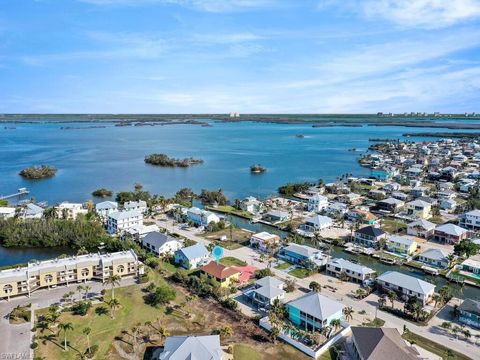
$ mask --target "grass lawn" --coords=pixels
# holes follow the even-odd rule
[[[385,321],[384,320],[377,317],[377,318],[374,319],[364,323],[362,323],[362,326],[369,327],[382,327],[385,323]]]
[[[275,268],[280,270],[284,270],[290,267],[291,265],[292,267],[292,264],[288,262],[285,262],[281,264],[275,267]]]
[[[443,218],[440,216],[434,216],[427,220],[438,225],[439,224],[443,224],[444,222]]]
[[[450,350],[455,357],[452,359],[461,360],[466,360],[470,359],[470,358],[462,354],[456,352],[442,345],[425,338],[409,331],[404,333],[402,336],[405,340],[410,341],[414,341],[415,344],[445,359],[449,358],[447,355]]]
[[[241,260],[234,257],[225,257],[220,259],[220,263],[227,266],[245,266],[246,264],[245,262]]]
[[[311,274],[308,269],[302,268],[295,268],[287,273],[298,278],[302,279],[307,277],[311,275]]]
[[[210,206],[206,207],[207,210],[216,211],[221,213],[225,213],[230,214],[249,219],[252,219],[254,216],[250,213],[246,211],[240,210],[237,209],[231,206],[225,205],[227,206],[218,206],[214,207]]]
[[[254,346],[243,344],[235,344],[233,348],[233,360],[275,360],[279,359],[286,360],[307,360],[311,358],[302,353],[298,350],[279,341],[275,345],[268,343],[261,346]]]
[[[389,233],[393,233],[400,232],[406,230],[407,226],[407,224],[401,221],[397,220],[390,219],[386,219],[382,221],[382,226],[383,230]]]
[[[238,228],[227,228],[222,230],[214,232],[205,232],[202,236],[209,240],[213,240],[219,245],[230,250],[234,250],[239,248],[243,246],[247,246],[251,237],[251,232]],[[224,235],[228,239],[224,241],[219,241]]]

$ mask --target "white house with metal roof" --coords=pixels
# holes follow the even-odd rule
[[[175,263],[179,264],[183,267],[187,269],[194,269],[200,266],[205,265],[209,263],[211,259],[211,255],[207,248],[201,243],[197,243],[197,244],[177,250],[175,253]]]
[[[376,281],[379,286],[386,290],[392,290],[400,294],[404,300],[405,300],[412,296],[416,296],[420,302],[424,305],[430,302],[435,290],[435,285],[432,284],[418,278],[394,271],[388,271],[377,277]]]
[[[271,306],[275,300],[283,300],[285,296],[285,292],[284,288],[285,284],[281,281],[271,276],[268,276],[263,278],[256,281],[253,287],[248,289],[244,292],[244,296],[245,296],[255,304],[260,307],[264,307],[267,308]]]
[[[111,234],[115,234],[120,233],[129,229],[135,226],[143,225],[143,214],[135,209],[130,211],[119,211],[110,213],[108,217],[107,226],[107,231]]]
[[[166,338],[163,350],[160,354],[156,353],[154,354],[153,358],[159,360],[223,360],[223,352],[221,348],[219,335],[208,335],[206,336],[171,336]]]
[[[375,270],[357,263],[352,262],[348,260],[341,258],[335,258],[328,262],[326,269],[327,273],[335,276],[340,277],[343,273],[349,277],[352,281],[356,282],[363,283],[367,280],[372,278],[375,274]]]
[[[425,250],[416,257],[416,260],[430,266],[438,268],[444,268],[448,267],[449,263],[448,257],[449,253],[442,249],[433,248]]]
[[[172,255],[178,250],[182,247],[182,243],[176,239],[170,236],[160,232],[150,232],[140,240],[143,247],[147,250],[156,254],[157,256]]]
[[[118,204],[117,202],[109,201],[105,201],[103,202],[97,203],[95,207],[95,210],[99,216],[103,218],[108,218],[109,214],[118,211]]]

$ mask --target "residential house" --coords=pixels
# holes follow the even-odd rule
[[[408,215],[414,218],[426,219],[430,217],[431,215],[431,204],[425,201],[417,199],[406,204],[407,211],[407,215]]]
[[[255,215],[261,212],[263,208],[263,203],[254,197],[250,196],[241,201],[240,205],[240,209]]]
[[[220,219],[217,215],[212,212],[200,209],[196,207],[192,207],[187,210],[187,218],[195,224],[195,225],[200,226],[206,226],[212,222],[217,224],[220,220]]]
[[[356,205],[362,202],[362,196],[356,193],[348,193],[337,197],[337,199],[338,201],[343,203],[352,205]]]
[[[102,218],[108,218],[109,214],[113,212],[117,212],[118,210],[118,203],[116,202],[109,201],[105,201],[103,202],[97,203],[95,208],[98,215]]]
[[[327,207],[328,207],[329,203],[328,198],[324,196],[319,194],[316,194],[308,198],[308,211],[312,212],[316,212],[318,213],[320,212]]]
[[[271,306],[275,300],[283,300],[285,296],[284,283],[276,278],[269,276],[263,278],[256,281],[253,287],[244,292],[244,295],[251,301],[259,307],[267,308]]]
[[[387,238],[386,245],[388,251],[403,255],[409,256],[413,255],[416,251],[418,246],[417,242],[407,236],[393,235]]]
[[[339,277],[343,274],[349,277],[352,281],[362,283],[362,284],[367,280],[372,278],[376,274],[375,270],[357,263],[352,262],[348,260],[341,258],[335,258],[328,262],[326,269],[327,273]]]
[[[396,213],[400,211],[405,205],[404,201],[397,199],[393,197],[389,197],[389,198],[377,202],[376,206],[378,210],[383,211],[389,213]]]
[[[226,266],[215,261],[211,261],[210,263],[201,267],[201,272],[205,274],[210,278],[214,279],[219,283],[221,287],[228,287],[232,284],[238,282],[241,271],[236,268],[237,267],[231,266]]]
[[[382,229],[371,226],[366,226],[355,231],[354,238],[355,243],[365,247],[375,248],[379,248],[380,243],[386,239],[387,235]]]
[[[346,214],[348,210],[348,206],[346,204],[339,202],[333,202],[335,203],[331,203],[328,207],[324,209],[324,213],[328,216],[333,218],[342,217]]]
[[[391,193],[397,191],[401,188],[400,184],[396,183],[397,182],[393,182],[391,183],[387,183],[387,184],[383,186],[383,191],[384,189],[387,193]]]
[[[443,224],[436,227],[434,231],[434,235],[433,239],[438,242],[441,242],[447,244],[455,244],[467,238],[468,234],[467,230],[456,225],[452,224]]]
[[[301,224],[300,227],[301,230],[306,232],[310,232],[312,233],[320,231],[324,229],[330,228],[333,224],[333,222],[331,218],[326,216],[319,215],[315,215],[311,217],[306,219],[305,223]]]
[[[476,180],[470,179],[463,179],[458,182],[459,187],[459,191],[463,193],[469,193],[472,188],[476,185]]]
[[[223,360],[223,353],[220,342],[220,335],[207,335],[205,336],[170,336],[166,338],[162,353],[155,353],[153,358],[156,360]]]
[[[407,227],[407,234],[409,235],[427,239],[431,238],[433,236],[436,225],[437,224],[435,224],[424,219],[419,219],[408,224]]]
[[[444,199],[440,200],[439,208],[448,212],[451,212],[455,210],[457,206],[457,202],[455,200],[451,199]]]
[[[402,192],[396,191],[397,192],[393,192],[391,195],[393,198],[398,199],[405,202],[408,198],[408,195]]]
[[[130,250],[113,253],[102,254],[98,253],[92,254],[73,256],[48,260],[31,262],[26,266],[0,271],[0,298],[9,298],[13,296],[22,295],[30,296],[31,293],[39,289],[49,288],[60,285],[66,285],[80,283],[93,280],[103,282],[112,275],[118,275],[122,277],[131,276],[143,273],[143,267],[134,251]]]
[[[5,219],[12,218],[15,216],[16,210],[14,207],[0,207],[0,219]]]
[[[126,234],[128,234],[134,239],[138,241],[149,233],[153,232],[157,232],[161,230],[160,229],[157,224],[145,225],[141,224],[143,225],[137,225],[133,226],[125,231]]]
[[[35,204],[31,203],[27,203],[21,210],[20,213],[20,217],[24,219],[39,219],[43,217],[44,209],[41,207]]]
[[[211,255],[207,248],[201,243],[197,243],[197,244],[187,247],[179,249],[175,252],[175,263],[179,264],[183,267],[187,269],[195,269],[199,266],[202,266],[210,262]]]
[[[466,298],[458,308],[458,314],[459,312],[458,318],[459,322],[476,328],[480,328],[480,301],[468,298]]]
[[[317,268],[321,267],[326,266],[328,260],[328,256],[321,251],[312,247],[305,245],[296,244],[292,243],[285,247],[280,250],[278,254],[279,257],[293,264],[300,265],[307,268]]]
[[[464,213],[459,216],[459,226],[476,232],[480,232],[480,210],[473,210],[468,212]]]
[[[58,218],[69,219],[76,219],[78,215],[82,214],[84,215],[88,213],[88,210],[84,205],[80,203],[76,203],[62,202],[55,208],[56,212]]]
[[[462,262],[460,266],[461,270],[468,273],[473,274],[477,276],[480,276],[480,255],[474,255]]]
[[[250,246],[264,252],[274,249],[280,245],[280,236],[266,232],[261,232],[252,235],[250,239]]]
[[[274,224],[277,223],[284,222],[290,219],[290,215],[289,212],[285,211],[277,210],[270,210],[270,211],[266,213],[263,217],[263,219],[269,222]]]
[[[392,290],[400,294],[405,301],[410,297],[414,296],[424,305],[430,302],[435,290],[435,285],[432,284],[418,278],[394,271],[388,271],[376,278],[377,285],[386,290]]]
[[[121,233],[135,226],[143,225],[143,214],[135,210],[130,211],[122,211],[112,212],[108,215],[107,226],[107,230],[110,234],[114,234]]]
[[[334,320],[343,320],[343,313],[344,305],[341,303],[330,299],[316,292],[311,292],[287,303],[286,305],[289,320],[298,327],[305,330],[312,331],[320,330],[330,324]]]
[[[347,212],[347,219],[352,222],[357,223],[357,222],[361,224],[372,225],[376,224],[379,220],[378,217],[373,214],[369,211],[364,209],[356,208],[358,209],[353,209]]]
[[[159,232],[150,232],[140,240],[142,247],[149,251],[154,253],[160,257],[174,254],[178,250],[182,247],[182,243],[175,238],[163,233]]]
[[[140,201],[128,201],[123,204],[123,208],[127,211],[130,211],[135,210],[141,212],[142,214],[146,214],[148,210],[146,202],[142,200],[138,200]]]
[[[449,253],[441,249],[431,248],[421,253],[417,256],[416,260],[425,264],[431,267],[441,268],[443,269],[449,267],[449,261],[448,259]]]
[[[420,177],[423,171],[421,169],[414,167],[410,167],[404,171],[404,174],[410,179],[416,179]]]
[[[420,360],[421,358],[417,350],[413,347],[408,345],[396,328],[374,327],[351,327],[352,335],[353,360]]]
[[[418,186],[413,188],[410,190],[410,195],[411,195],[415,198],[426,196],[428,192],[428,188],[422,186]]]

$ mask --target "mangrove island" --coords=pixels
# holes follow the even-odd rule
[[[198,159],[191,158],[177,159],[168,157],[166,154],[151,154],[145,157],[145,163],[157,166],[168,167],[188,167],[192,165],[201,164],[205,161]]]
[[[24,169],[19,172],[19,175],[27,179],[31,179],[34,180],[48,178],[55,176],[57,170],[55,167],[46,165],[41,165],[39,166],[32,166]]]

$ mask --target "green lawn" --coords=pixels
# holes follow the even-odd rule
[[[288,262],[285,262],[281,264],[275,267],[275,268],[280,270],[284,270],[290,267],[291,265],[292,267],[292,264]]]
[[[402,336],[405,340],[410,341],[414,341],[415,344],[445,359],[467,360],[471,358],[456,352],[452,350],[447,347],[440,344],[432,341],[410,331],[406,331]],[[448,357],[448,351],[450,351],[456,357]]]
[[[220,259],[220,263],[227,266],[245,266],[246,264],[245,262],[241,260],[234,257],[225,257]]]
[[[304,268],[295,268],[287,273],[298,278],[302,279],[307,277],[311,275],[310,271]]]
[[[246,211],[240,210],[237,209],[231,206],[225,205],[227,206],[217,206],[215,207],[211,206],[207,206],[206,208],[207,210],[216,211],[221,213],[225,213],[230,214],[249,219],[253,219],[253,214],[250,213]]]
[[[233,352],[234,360],[260,360],[262,359],[257,350],[249,346],[242,344],[236,344],[235,346],[234,344]]]
[[[308,360],[312,359],[293,347],[278,340],[275,345],[271,343],[266,343],[261,346],[253,346],[249,344],[235,344],[233,348],[233,360]],[[331,358],[324,358],[327,360]]]
[[[400,232],[407,229],[407,224],[401,221],[390,219],[385,219],[383,220],[382,221],[382,226],[383,230],[389,233],[395,233]]]
[[[384,320],[377,317],[377,318],[374,319],[369,321],[369,322],[362,323],[363,326],[368,327],[382,327],[385,323],[385,321]]]

